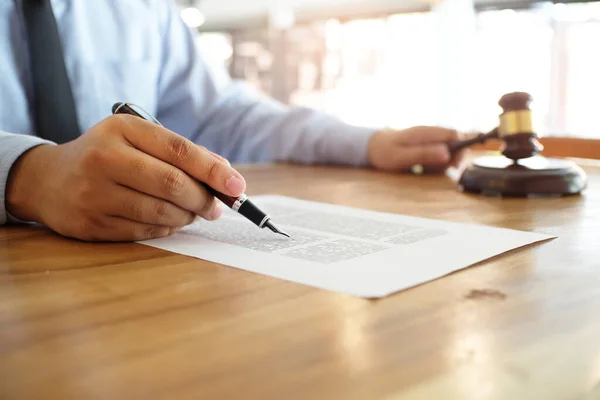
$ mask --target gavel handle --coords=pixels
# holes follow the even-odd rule
[[[448,148],[450,152],[450,154],[454,154],[460,150],[475,144],[481,144],[492,138],[498,138],[498,129],[494,128],[493,130],[487,133],[479,133],[476,137],[469,139],[456,141],[448,144]]]

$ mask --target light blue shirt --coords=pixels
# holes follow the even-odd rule
[[[166,127],[227,158],[233,163],[250,163],[280,161],[307,163],[330,163],[352,165],[367,165],[366,148],[373,129],[350,126],[331,116],[307,108],[288,107],[259,95],[239,82],[232,81],[226,73],[209,68],[195,46],[194,33],[184,25],[172,0],[51,0],[62,41],[67,69],[76,103],[79,123],[83,132],[110,115],[112,105],[119,101],[131,102],[154,114]],[[19,0],[0,0],[0,156],[0,225],[7,222],[4,196],[8,173],[15,160],[30,148],[46,142],[35,136],[32,120],[32,88],[25,31]]]

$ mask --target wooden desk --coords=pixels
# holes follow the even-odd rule
[[[530,200],[486,198],[459,193],[447,177],[402,176],[355,170],[280,166],[243,168],[252,194],[276,193],[300,198],[455,221],[479,223],[558,235],[559,239],[510,253],[447,277],[377,301],[359,299],[294,284],[134,244],[94,244],[65,240],[39,228],[0,228],[0,399],[9,399],[361,399],[588,399],[600,397],[600,167],[587,167],[591,186],[582,197]]]

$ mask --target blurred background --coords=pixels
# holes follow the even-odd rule
[[[600,1],[580,2],[549,2],[530,0],[406,0],[177,0],[185,23],[201,32],[197,44],[212,65],[225,66],[233,78],[244,80],[259,90],[285,103],[313,107],[338,116],[349,123],[367,126],[402,128],[422,124],[447,126],[464,131],[487,131],[497,126],[500,109],[497,102],[503,94],[513,91],[526,91],[532,95],[536,130],[540,136],[570,136],[600,139],[600,102],[597,98],[600,88]]]

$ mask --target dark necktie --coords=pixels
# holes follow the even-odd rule
[[[81,135],[77,120],[76,109],[63,57],[63,52],[56,21],[52,9],[50,0],[21,0],[28,39],[31,73],[34,91],[34,120],[37,133],[40,137],[61,144],[72,140]]]

